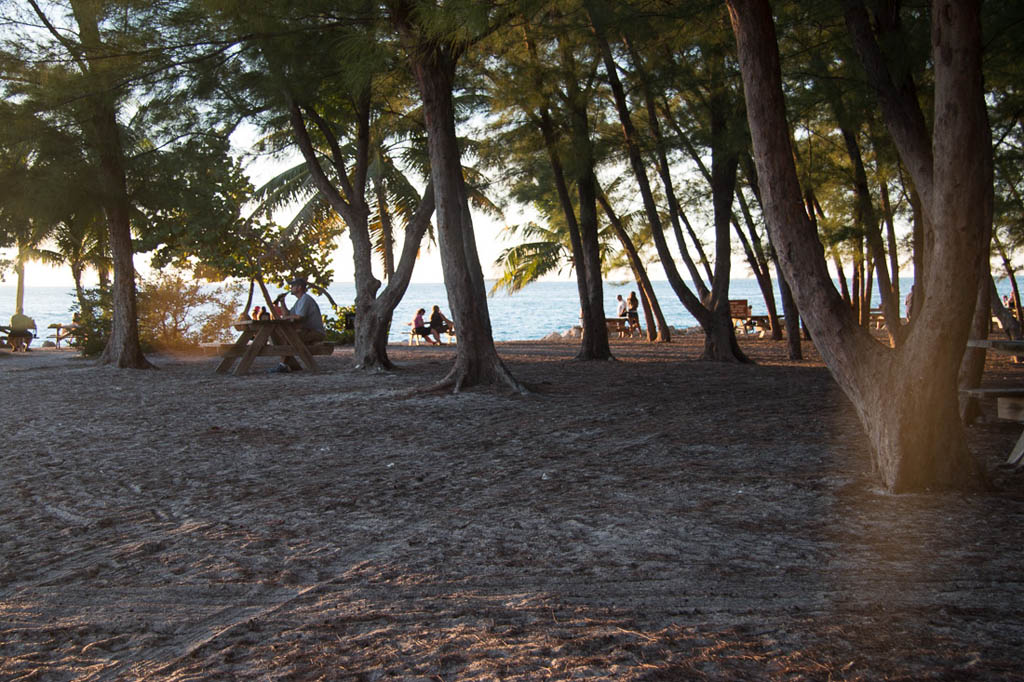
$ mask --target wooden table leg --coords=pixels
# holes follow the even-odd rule
[[[216,368],[216,372],[221,373],[228,372],[236,360],[244,354],[244,348],[254,334],[250,329],[246,328],[241,334],[227,354],[222,359]]]
[[[1014,446],[1004,465],[1005,466],[1017,467],[1024,463],[1024,432],[1022,434]]]
[[[267,327],[262,327],[256,334],[254,339],[249,345],[239,364],[234,373],[236,375],[243,375],[248,372],[251,365],[260,352],[266,345],[271,336],[271,329]]]
[[[299,358],[311,372],[318,372],[318,367],[311,353],[295,327],[289,326],[284,326],[281,331],[288,345],[292,346]]]

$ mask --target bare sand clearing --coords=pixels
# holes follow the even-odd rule
[[[526,398],[484,392],[443,395],[412,392],[444,376],[455,349],[392,347],[402,370],[386,375],[353,372],[346,350],[321,360],[322,374],[220,376],[212,358],[155,357],[160,372],[101,369],[66,352],[0,353],[4,439],[0,488],[0,678],[55,680],[343,679],[365,680],[1024,679],[1024,474],[997,473],[992,493],[888,496],[874,487],[853,413],[817,359],[790,364],[781,343],[750,339],[741,342],[759,365],[730,366],[700,362],[697,338],[665,346],[616,341],[614,363],[574,363],[575,345],[531,342],[498,344],[510,369],[536,391]],[[991,420],[970,429],[971,444],[993,470],[1019,435],[1020,426]],[[997,358],[988,380],[1022,381],[1024,371]]]

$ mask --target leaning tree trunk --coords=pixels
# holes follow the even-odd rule
[[[696,298],[679,275],[664,238],[662,223],[645,167],[645,163],[638,143],[636,130],[631,117],[624,89],[605,34],[605,28],[599,18],[601,14],[588,7],[594,35],[599,45],[609,86],[612,92],[631,168],[636,179],[655,243],[668,279],[683,304],[700,325],[705,334],[705,345],[702,359],[721,361],[750,362],[738,347],[728,308],[728,265],[717,261],[725,253],[727,262],[730,258],[728,221],[725,222],[724,245],[720,241],[723,237],[716,214],[716,277],[723,276],[727,279],[713,281],[710,301],[701,301]]]
[[[659,303],[651,281],[638,251],[619,217],[613,209],[604,191],[599,189],[598,199],[627,256],[640,292],[648,331],[647,336],[649,341],[661,343],[671,342],[671,332]]]
[[[387,343],[394,310],[402,299],[409,285],[421,242],[436,205],[432,182],[424,192],[416,212],[407,224],[400,258],[384,289],[357,320],[355,332],[356,340],[353,365],[357,368],[391,368],[392,364],[387,353]]]
[[[612,358],[603,306],[603,283],[598,231],[597,196],[597,182],[594,170],[594,154],[590,134],[587,99],[572,81],[567,86],[572,148],[574,159],[574,178],[578,196],[580,241],[583,260],[577,263],[577,268],[583,271],[586,297],[582,305],[584,319],[581,347],[576,360],[604,360]]]
[[[436,388],[451,386],[456,391],[475,385],[493,384],[522,393],[526,390],[511,374],[500,359],[494,345],[486,298],[486,289],[475,240],[462,171],[460,152],[456,134],[452,91],[456,58],[446,46],[418,43],[410,47],[410,63],[422,97],[426,124],[431,172],[435,193],[439,247],[447,292],[459,338],[456,360],[451,370]]]
[[[786,276],[823,359],[856,410],[869,439],[878,476],[889,491],[902,492],[928,489],[977,487],[983,480],[983,471],[969,453],[957,403],[957,375],[976,303],[977,285],[987,253],[991,224],[992,184],[991,144],[982,91],[979,7],[977,2],[936,0],[933,12],[935,115],[933,140],[920,136],[904,110],[892,105],[891,94],[880,92],[887,125],[921,194],[928,239],[926,294],[902,347],[893,350],[875,341],[854,319],[831,283],[822,248],[802,206],[782,92],[778,46],[768,0],[727,0],[735,34],[766,220]]]

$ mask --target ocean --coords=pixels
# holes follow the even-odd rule
[[[541,339],[554,332],[563,333],[578,323],[580,309],[576,283],[571,281],[534,282],[515,294],[497,293],[488,299],[493,335],[496,341]],[[26,287],[24,308],[26,314],[34,318],[43,340],[52,333],[47,325],[70,322],[74,291],[71,287]],[[452,318],[444,283],[415,283],[410,285],[403,300],[396,309],[389,341],[395,343],[407,341],[408,323],[420,306],[429,312],[433,305],[439,305],[444,313]],[[654,287],[668,323],[677,328],[693,327],[697,323],[679,301],[667,281],[654,281]],[[748,300],[755,314],[766,314],[765,305],[756,281],[752,279],[736,279],[730,283],[730,298]],[[622,294],[624,298],[637,289],[634,283],[606,282],[604,290],[606,315],[615,316],[617,294]],[[0,286],[0,323],[7,323],[15,309],[15,285],[6,283]],[[350,283],[338,283],[329,288],[330,294],[339,305],[345,305],[354,299],[354,286]],[[908,278],[901,278],[901,290],[904,296],[913,281]],[[1008,281],[1002,280],[999,284],[1000,295],[1010,292]],[[330,309],[328,300],[320,295],[318,301],[326,314]]]

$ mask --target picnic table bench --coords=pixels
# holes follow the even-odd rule
[[[238,359],[238,364],[233,373],[239,375],[246,374],[257,356],[279,356],[293,362],[297,361],[313,372],[319,371],[313,355],[331,355],[335,345],[331,343],[306,344],[298,334],[299,324],[298,320],[282,319],[261,320],[241,321],[235,324],[236,328],[241,328],[242,332],[238,339],[232,344],[222,344],[219,349],[219,355],[223,358],[216,368],[217,373],[227,373]]]
[[[415,330],[410,328],[408,332],[409,336],[409,346],[418,345],[424,341],[426,338],[418,334]],[[449,327],[441,334],[445,335],[449,344],[455,343],[457,339],[455,330],[453,327]]]
[[[742,330],[745,334],[760,330],[761,337],[770,332],[771,328],[770,316],[766,315],[754,315],[747,299],[729,299],[730,316],[736,329]]]
[[[616,334],[620,337],[631,336],[628,319],[624,317],[610,317],[606,319],[606,325],[609,334]]]
[[[1024,386],[1000,386],[998,387],[981,387],[965,389],[961,392],[975,399],[987,398],[996,400],[998,418],[1018,422],[1024,422]],[[1024,341],[983,339],[970,339],[967,347],[980,348],[999,353],[1015,355],[1024,355]],[[1024,465],[1024,433],[1022,433],[1013,447],[1007,459],[1002,465],[1016,468]]]

